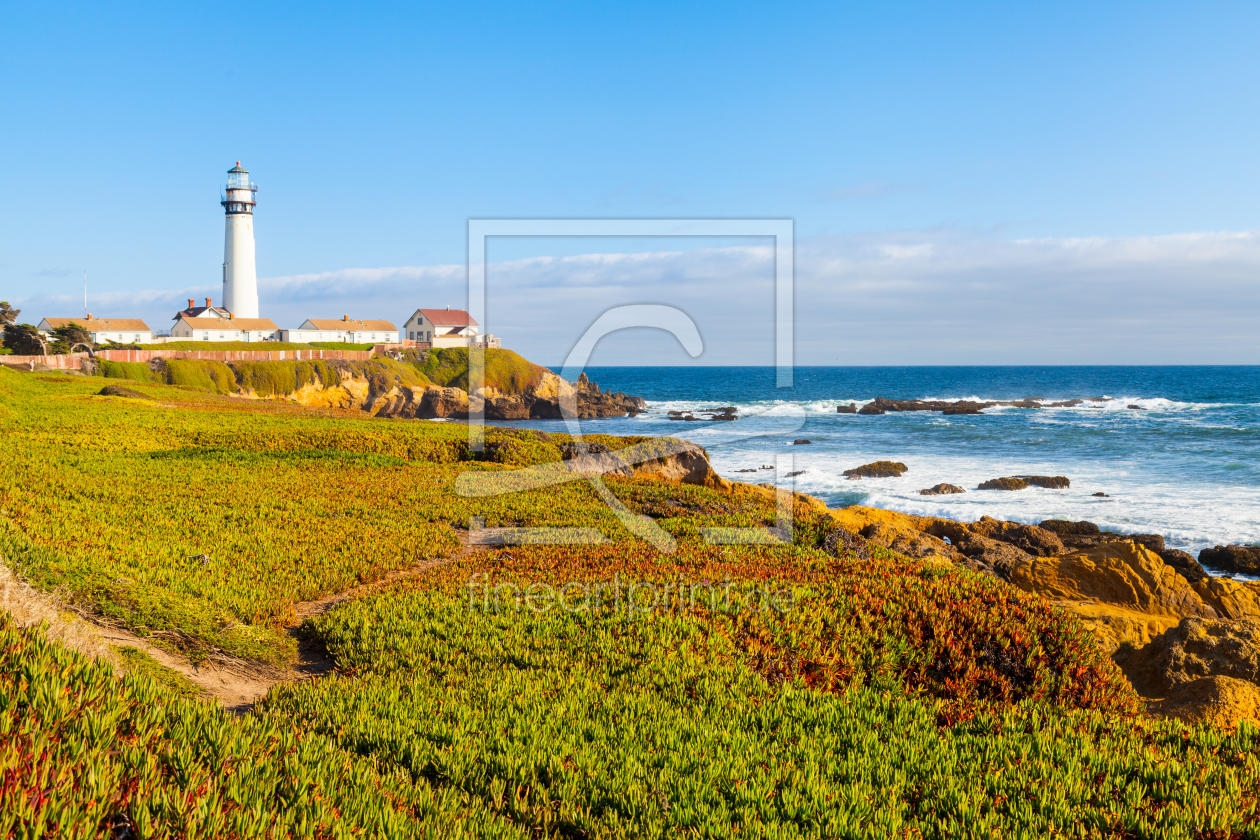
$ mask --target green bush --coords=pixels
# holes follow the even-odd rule
[[[112,378],[143,382],[165,382],[165,377],[152,370],[147,363],[133,362],[117,362],[101,360],[100,364],[101,374],[108,378]]]
[[[163,365],[167,384],[196,388],[220,394],[230,394],[236,391],[236,381],[232,369],[222,362],[214,361],[166,359]]]
[[[292,394],[305,385],[318,382],[325,388],[339,384],[340,378],[336,368],[323,360],[295,362],[284,361],[268,362],[232,362],[228,364],[235,373],[236,382],[242,390],[252,389],[258,396],[272,396]]]
[[[547,369],[531,363],[513,351],[500,349],[485,349],[484,384],[508,395],[520,394],[540,384]],[[430,350],[416,365],[427,378],[436,384],[446,387],[456,387],[467,391],[469,380],[469,350],[464,347]]]

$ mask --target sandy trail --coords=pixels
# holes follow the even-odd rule
[[[211,659],[194,666],[187,658],[172,653],[125,629],[107,624],[90,615],[81,615],[80,620],[67,619],[64,608],[48,596],[14,580],[6,567],[0,566],[6,578],[0,577],[0,608],[13,613],[21,624],[48,622],[49,632],[84,653],[95,656],[109,656],[108,646],[130,646],[147,653],[164,666],[181,674],[226,708],[244,714],[275,685],[306,680],[332,672],[336,664],[319,642],[298,637],[298,629],[304,620],[319,616],[345,602],[358,599],[397,581],[422,575],[473,552],[486,550],[488,546],[469,543],[467,531],[457,530],[461,548],[450,557],[423,562],[410,568],[390,572],[379,580],[294,605],[294,619],[285,629],[298,643],[298,657],[293,666],[284,671],[240,660]]]

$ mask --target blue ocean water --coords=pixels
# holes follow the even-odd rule
[[[972,522],[984,514],[1026,523],[1053,518],[1087,519],[1108,530],[1163,534],[1170,546],[1192,550],[1223,543],[1260,544],[1260,366],[1211,367],[799,367],[792,388],[776,388],[774,368],[668,367],[589,367],[587,374],[604,388],[646,398],[651,410],[637,417],[583,421],[583,431],[616,434],[676,435],[707,448],[715,468],[729,479],[756,482],[772,481],[775,471],[737,472],[779,462],[778,479],[833,505],[863,504]],[[987,400],[1109,398],[1074,408],[990,409],[980,416],[949,416],[926,412],[862,416],[836,414],[837,404],[864,404],[878,396],[895,399]],[[1066,475],[1072,480],[1067,490],[977,491],[981,480],[1020,474]],[[848,481],[842,470],[881,459],[905,462],[910,470],[901,478]],[[740,418],[730,424],[669,421],[668,410],[736,406]],[[942,482],[965,486],[967,494],[921,497],[917,491]],[[519,425],[561,431],[562,421],[533,421]],[[798,437],[812,440],[810,445],[792,446]]]

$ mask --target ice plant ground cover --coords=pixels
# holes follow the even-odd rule
[[[297,604],[440,557],[454,561],[343,604],[301,628],[336,658],[336,675],[278,687],[249,714],[237,717],[170,688],[146,667],[125,676],[0,619],[0,837],[80,837],[128,824],[138,837],[573,836],[608,837],[1257,837],[1260,735],[1245,726],[1232,733],[1148,718],[1120,672],[1096,650],[1076,620],[1037,598],[964,570],[884,553],[863,560],[822,550],[830,521],[823,509],[798,504],[791,546],[709,546],[700,528],[774,525],[774,500],[752,490],[727,493],[645,479],[606,479],[621,502],[670,531],[678,551],[664,555],[627,533],[586,482],[471,500],[454,494],[455,478],[465,469],[500,472],[558,457],[554,443],[523,432],[491,430],[495,463],[469,453],[464,428],[228,399],[195,389],[136,382],[142,400],[97,396],[106,379],[0,372],[0,555],[25,578],[191,658],[213,654],[281,668],[298,656],[286,627]],[[492,526],[598,527],[611,541],[605,546],[516,546],[460,555],[458,531],[474,516]],[[505,593],[578,586],[599,593],[573,609],[478,596],[484,584]],[[650,604],[643,593],[676,581],[729,583],[730,600]],[[753,589],[790,593],[787,609],[745,609]],[[607,587],[610,579],[640,585],[636,595]],[[636,439],[595,438],[617,449]]]

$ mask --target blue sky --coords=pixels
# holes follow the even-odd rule
[[[155,325],[194,289],[217,295],[223,233],[217,190],[238,158],[261,185],[256,223],[264,311],[285,322],[357,305],[363,317],[401,318],[417,305],[458,305],[459,285],[444,268],[463,264],[469,217],[787,217],[796,221],[801,360],[825,364],[875,354],[867,363],[1137,361],[1254,362],[1260,359],[1260,261],[1257,152],[1260,6],[1240,3],[918,4],[311,4],[8,5],[2,13],[7,47],[0,55],[1,144],[10,199],[0,209],[0,297],[19,301],[33,319],[72,307],[86,267],[100,311],[147,316]],[[1197,321],[1091,321],[1092,331],[1131,339],[1031,351],[1020,342],[1052,290],[1107,285],[1110,307],[1172,300],[1190,287]],[[727,282],[693,267],[705,254],[734,272],[720,243],[521,241],[496,243],[491,258],[505,262],[640,249],[660,256],[658,300],[689,278],[690,306],[721,296]],[[521,283],[501,290],[505,317],[489,327],[544,363],[563,357],[562,340],[537,323],[564,302],[547,296],[569,287],[562,259],[540,287]],[[731,314],[761,303],[708,312],[706,363],[764,363],[762,350],[741,346],[752,327]],[[922,346],[890,341],[872,328],[860,353],[839,339],[866,330],[872,317],[921,326]],[[687,361],[631,336],[609,344],[600,362]],[[610,305],[651,287],[625,273],[590,291],[588,306]],[[936,337],[991,327],[994,318],[1011,327],[1010,337],[944,351]],[[917,288],[898,312],[871,289]],[[896,240],[902,269],[868,256]],[[940,323],[941,303],[960,297],[973,304]],[[936,304],[920,307],[923,282],[936,283]],[[1087,254],[1069,243],[1081,238],[1104,243]],[[341,277],[299,291],[301,277]],[[1163,343],[1142,343],[1153,327],[1165,331]],[[387,289],[374,280],[384,270],[398,280]],[[1084,301],[1075,319],[1101,317]],[[1124,268],[1097,255],[1124,253]]]

